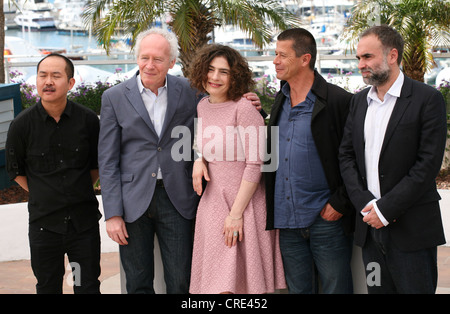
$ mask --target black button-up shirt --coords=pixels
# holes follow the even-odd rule
[[[97,157],[97,150],[99,127],[99,119],[93,111],[81,105],[69,101],[58,123],[47,113],[40,102],[36,105],[22,112],[14,119],[9,128],[6,146],[6,163],[9,176],[12,181],[18,176],[27,176],[29,191],[29,200],[28,204],[30,224],[37,224],[41,227],[54,232],[63,233],[67,231],[68,220],[70,220],[77,231],[87,230],[97,223],[101,215],[98,209],[98,202],[93,189],[90,171],[98,168]]]

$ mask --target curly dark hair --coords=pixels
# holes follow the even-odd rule
[[[228,99],[235,101],[239,100],[243,95],[253,89],[255,84],[254,80],[252,79],[253,74],[249,67],[246,59],[236,50],[228,46],[217,44],[207,44],[199,50],[190,67],[190,72],[188,75],[192,87],[202,93],[206,93],[205,86],[210,65],[213,59],[217,57],[224,57],[227,61],[230,68],[230,87],[227,93]]]

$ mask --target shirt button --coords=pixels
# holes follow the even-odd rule
[[[156,177],[156,173],[152,173],[152,175],[151,173],[152,177]]]
[[[159,147],[156,149],[160,152],[163,150],[161,149],[163,148]]]

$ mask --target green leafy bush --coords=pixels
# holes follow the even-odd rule
[[[77,103],[81,104],[91,109],[98,114],[100,114],[101,104],[101,98],[104,91],[114,85],[112,84],[98,81],[93,84],[88,84],[82,83],[75,88],[75,90],[71,90],[68,94],[68,98],[73,101]]]

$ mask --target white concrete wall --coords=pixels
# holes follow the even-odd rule
[[[440,202],[441,214],[443,222],[445,235],[447,243],[446,242],[445,246],[450,246],[450,190],[439,190],[439,192],[442,198]]]
[[[28,238],[28,203],[15,203],[17,204],[0,205],[0,262],[3,261],[29,259],[30,257]],[[101,248],[102,252],[118,252],[118,244],[111,240],[106,233],[104,220],[103,217],[100,221],[101,243]],[[98,195],[98,199],[100,204],[100,210],[103,216],[102,198]]]

